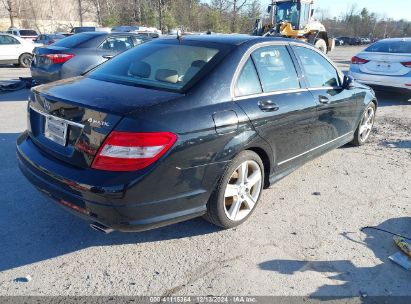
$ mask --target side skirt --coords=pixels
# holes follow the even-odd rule
[[[274,172],[269,178],[270,187],[277,182],[284,178],[308,162],[342,146],[351,142],[354,138],[354,134],[355,133],[351,132],[345,136],[340,140],[331,142],[328,144],[320,147],[309,153],[299,156],[293,164],[286,168],[278,172]]]

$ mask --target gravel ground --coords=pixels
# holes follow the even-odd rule
[[[359,148],[345,146],[309,163],[264,192],[260,204],[250,220],[239,228],[223,231],[200,219],[142,233],[104,235],[90,229],[86,223],[67,213],[41,195],[26,181],[17,168],[15,157],[15,140],[26,124],[26,101],[28,90],[0,95],[0,198],[2,210],[0,214],[0,295],[225,295],[332,296],[347,297],[365,295],[411,295],[411,273],[388,261],[388,256],[397,251],[390,235],[374,230],[360,230],[365,226],[374,226],[411,236],[411,102],[401,94],[379,94],[380,106],[374,134],[369,144]],[[336,49],[331,56],[343,69],[347,68],[348,60],[360,49],[349,47]],[[30,75],[27,70],[0,67],[0,80]]]

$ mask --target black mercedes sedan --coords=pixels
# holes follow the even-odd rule
[[[62,79],[78,76],[101,64],[122,52],[146,42],[151,39],[135,33],[118,33],[96,32],[86,32],[67,37],[59,40],[50,45],[36,47],[33,52],[33,60],[31,66],[31,73],[33,80],[39,84],[43,84]]]
[[[326,56],[310,45],[294,40],[232,35],[209,35],[159,39],[123,53],[84,76],[72,78],[33,88],[28,105],[28,129],[17,140],[17,155],[20,169],[33,185],[64,208],[91,222],[91,227],[104,232],[117,231],[139,231],[202,216],[215,224],[225,228],[237,226],[249,218],[259,201],[262,191],[308,161],[347,143],[359,146],[367,142],[374,123],[377,101],[373,91],[343,75]]]

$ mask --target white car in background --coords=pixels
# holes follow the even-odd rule
[[[0,64],[12,64],[19,65],[26,68],[30,67],[33,55],[32,54],[34,48],[42,45],[43,44],[38,44],[13,35],[4,33],[0,33]]]
[[[373,44],[352,58],[349,74],[358,82],[370,85],[408,89],[411,93],[411,38],[393,38],[381,40]]]

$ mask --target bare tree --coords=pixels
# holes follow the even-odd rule
[[[10,23],[11,27],[14,27],[15,25],[15,17],[17,17],[16,12],[16,3],[12,0],[2,0],[2,2],[4,6],[8,13],[10,19]]]
[[[231,1],[232,7],[232,15],[231,30],[232,32],[236,32],[237,30],[237,17],[242,8],[247,4],[248,0],[233,0]]]

